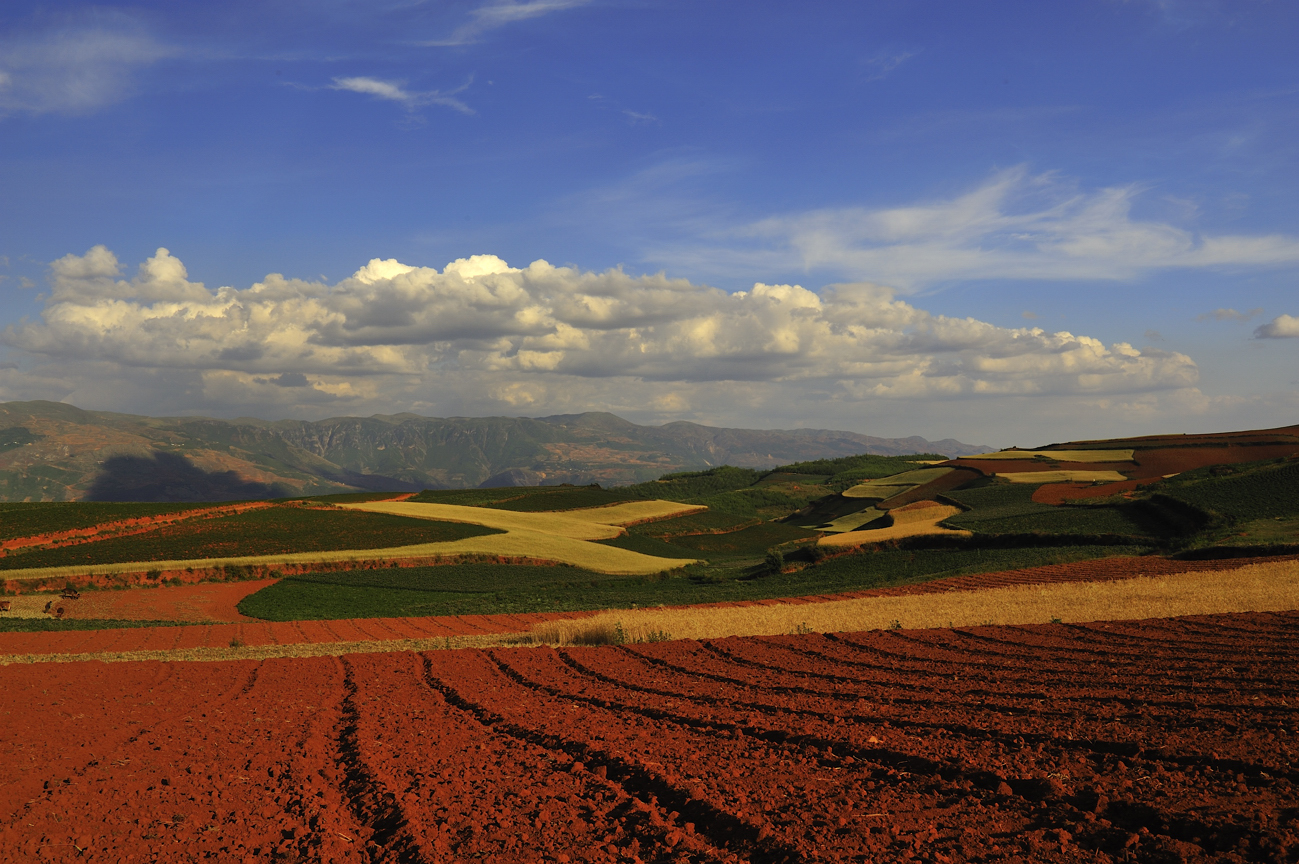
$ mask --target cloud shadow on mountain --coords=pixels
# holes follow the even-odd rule
[[[181,502],[267,499],[292,496],[294,491],[280,484],[268,484],[247,480],[234,471],[205,471],[180,454],[158,452],[148,456],[124,455],[111,457],[104,462],[102,473],[96,478],[83,500],[93,501],[144,502]]]

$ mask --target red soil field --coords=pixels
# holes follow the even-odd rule
[[[1107,439],[1095,439],[1051,445],[1058,449],[1079,449],[1079,445],[1100,445],[1111,448],[1121,448],[1138,447],[1142,448],[1169,447],[1204,447],[1246,444],[1288,444],[1299,448],[1299,425],[1262,430],[1252,430],[1222,433],[1156,435],[1140,437]]]
[[[57,604],[65,609],[65,617],[71,619],[107,619],[149,621],[226,622],[254,621],[238,613],[237,604],[248,596],[278,581],[273,578],[241,582],[210,582],[186,585],[84,592],[78,600],[61,600]]]
[[[1094,462],[1048,462],[1029,459],[1014,460],[972,459],[955,459],[943,464],[944,467],[956,467],[975,470],[984,475],[1065,470],[1080,471],[1116,471],[1122,473],[1129,473],[1138,467],[1131,462],[1098,463]]]
[[[1299,683],[1299,613],[1191,617],[1173,620],[729,639],[602,648],[465,650],[239,662],[18,665],[5,667],[0,742],[7,782],[0,786],[0,847],[8,859],[100,861],[249,860],[585,862],[1020,861],[1294,861],[1299,855],[1296,687]]]
[[[1069,500],[1106,497],[1117,494],[1135,491],[1138,485],[1151,482],[1148,480],[1129,480],[1125,481],[1101,484],[1065,483],[1051,483],[1038,486],[1031,497],[1034,502],[1052,505],[1057,505]]]
[[[1286,457],[1299,453],[1299,444],[1280,444],[1274,445],[1155,449],[1138,451],[1134,456],[1141,469],[1136,474],[1140,477],[1156,477],[1221,464],[1233,464]]]

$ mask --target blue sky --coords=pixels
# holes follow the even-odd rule
[[[316,417],[406,411],[442,416],[611,410],[643,423],[684,419],[728,426],[845,428],[880,435],[918,434],[1000,444],[1295,423],[1299,409],[1299,6],[1263,1],[736,3],[710,2],[284,2],[81,6],[16,1],[0,13],[0,399],[59,398],[84,407],[148,413]]]

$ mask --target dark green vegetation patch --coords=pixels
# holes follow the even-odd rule
[[[5,540],[87,528],[102,524],[143,517],[156,516],[219,506],[211,504],[59,502],[55,503],[0,503],[0,540]]]
[[[1030,534],[1094,535],[1111,534],[1138,536],[1149,536],[1155,526],[1139,517],[1138,512],[1121,507],[1100,505],[1052,506],[1031,501],[1036,486],[1029,484],[998,483],[948,492],[946,496],[972,509],[945,520],[944,525],[985,534]]]
[[[39,440],[44,436],[31,432],[27,427],[18,426],[0,429],[0,453],[8,452]]]
[[[1205,512],[1233,521],[1282,518],[1299,515],[1299,461],[1289,460],[1231,466],[1219,466],[1186,473],[1161,484],[1159,491],[1163,494],[1196,507]]]
[[[80,631],[150,627],[183,626],[189,622],[125,620],[109,619],[66,619],[44,618],[0,618],[0,632],[37,632]]]
[[[678,517],[639,524],[631,526],[627,529],[629,533],[662,538],[688,534],[719,533],[738,530],[759,523],[758,519],[710,510],[705,510]]]
[[[158,561],[221,558],[339,550],[384,548],[453,540],[504,532],[480,526],[350,510],[314,509],[288,505],[256,510],[219,518],[197,518],[168,525],[147,533],[58,548],[21,552],[0,558],[0,570],[101,564],[140,561]]]
[[[613,577],[572,567],[476,564],[312,574],[289,577],[246,598],[238,607],[244,615],[275,621],[353,618],[527,613],[590,610],[786,598],[917,583],[945,577],[1078,561],[1111,555],[1140,554],[1140,548],[1083,546],[970,551],[958,550],[883,550],[836,558],[796,572],[752,574],[733,571],[730,577],[696,571],[662,577]]]

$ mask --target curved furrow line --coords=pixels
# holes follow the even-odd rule
[[[949,794],[964,794],[976,788],[1002,795],[1005,778],[995,772],[977,767],[978,758],[949,758],[946,763],[913,754],[902,754],[895,750],[887,750],[887,757],[879,751],[862,752],[862,747],[854,751],[862,756],[858,770],[872,764],[898,766],[887,770],[909,769],[891,776],[908,776],[914,774],[936,778]],[[715,717],[692,718],[673,712],[616,702],[610,699],[577,694],[558,686],[551,686],[532,680],[513,669],[515,679],[557,699],[591,703],[603,708],[642,714],[677,724],[697,726],[707,733],[715,730],[735,732],[735,724]],[[1045,740],[1054,748],[1054,762],[1069,762],[1082,754],[1094,758],[1096,752],[1107,752],[1132,760],[1134,765],[1155,765],[1153,757],[1142,760],[1143,750],[1139,744],[1118,744],[1106,741],[1076,741],[1067,746],[1057,738]],[[821,736],[766,729],[748,724],[739,729],[740,734],[750,734],[783,744],[792,743],[802,747],[824,745],[827,752],[854,752],[837,739],[832,742]],[[1021,798],[1027,803],[1041,798],[1043,785],[1034,779],[1014,780],[1008,794]],[[1179,768],[1197,768],[1209,761],[1182,756],[1165,762]],[[1260,772],[1264,766],[1253,766],[1253,772]]]
[[[1056,706],[1080,704],[1091,706],[1097,703],[1107,704],[1124,698],[1116,695],[1102,694],[1077,695],[1058,689],[1063,685],[1074,688],[1080,671],[1076,669],[1050,670],[1050,674],[1003,676],[993,678],[975,679],[973,683],[996,685],[990,689],[980,689],[976,687],[941,688],[895,679],[878,682],[882,686],[886,686],[919,696],[926,696],[946,701],[980,699],[1022,699],[1026,696],[1052,700]],[[787,667],[739,657],[710,643],[701,643],[701,647],[736,665],[750,667],[767,672],[788,672]],[[1125,675],[1149,678],[1152,683],[1167,683],[1165,676],[1145,675],[1124,670]],[[785,685],[752,684],[748,685],[770,690],[786,687],[785,692],[801,692]],[[676,670],[702,676],[709,674],[670,663]],[[927,680],[937,680],[945,677],[936,672],[925,676]],[[893,702],[911,701],[923,706],[927,702],[920,700],[908,700],[894,697]],[[740,681],[711,673],[718,680]],[[816,676],[820,673],[805,673],[801,671],[793,674]],[[834,694],[822,693],[826,697],[835,698]]]
[[[855,697],[851,694],[836,694],[804,688],[780,685],[706,672],[642,653],[642,657],[648,662],[674,672],[726,684],[771,692],[848,700]],[[1043,712],[1040,706],[1027,707],[1021,703],[1026,692],[1021,687],[1009,691],[968,689],[963,692],[967,700],[959,704],[964,708],[987,707],[990,699],[1001,700],[995,706],[998,711],[1011,715],[1041,717],[1044,713],[1050,715],[1062,714],[1063,708]],[[874,688],[889,688],[888,692],[882,693],[877,689],[867,694],[860,694],[855,698],[869,698],[878,705],[896,706],[900,705],[927,710],[932,704],[933,689],[895,679],[886,681],[870,683]],[[1145,704],[1144,700],[1105,694],[1077,699],[1086,705],[1109,704],[1117,700],[1123,700],[1124,704]],[[1043,701],[1050,697],[1055,705],[1062,705],[1064,696],[1042,692],[1036,685],[1040,683],[1033,679],[1034,691]],[[949,699],[961,694],[946,690],[940,693]],[[917,694],[918,698],[898,695],[896,691]]]
[[[340,724],[336,732],[336,748],[343,775],[340,787],[354,815],[370,832],[370,841],[365,851],[372,862],[395,860],[401,864],[418,864],[438,860],[422,840],[408,830],[409,819],[403,807],[367,764],[361,752],[363,745],[359,732],[361,711],[357,703],[358,687],[353,663],[346,656],[337,659],[343,671],[343,696],[340,706]]]
[[[716,695],[698,696],[629,682],[603,674],[572,657],[571,652],[560,651],[560,661],[579,674],[622,689],[705,705],[715,705],[720,703],[773,717],[778,713],[812,718],[828,724],[849,723],[883,724],[910,733],[942,733],[945,737],[972,742],[991,742],[1005,745],[1053,742],[1060,743],[1056,734],[1024,732],[1018,729],[1003,733],[989,728],[945,720],[928,722],[901,717],[826,711],[743,700]],[[1062,748],[1079,752],[1105,752],[1130,757],[1138,748],[1099,739],[1073,738]],[[609,707],[627,708],[628,703],[596,699],[596,703]],[[967,706],[953,706],[949,711],[954,715],[966,717],[969,713]],[[842,742],[842,738],[821,737],[814,742],[818,748],[826,742]],[[661,715],[682,721],[683,715],[664,711]],[[627,656],[643,659],[632,651]],[[708,719],[691,721],[711,723]],[[571,692],[567,698],[575,698]],[[628,710],[641,710],[633,707]]]
[[[1173,639],[1163,636],[1151,636],[1142,631],[1149,629],[1159,630],[1162,622],[1167,620],[1179,622],[1183,619],[1153,619],[1134,630],[1128,626],[1128,622],[1118,621],[1094,622],[1078,622],[1062,625],[1081,637],[1095,642],[1119,645],[1135,654],[1148,654],[1152,646],[1163,649],[1165,653],[1173,655],[1206,647],[1217,647],[1237,650],[1238,639],[1222,637],[1205,642],[1206,636],[1202,634],[1198,637],[1189,636]]]
[[[1163,656],[1138,653],[1129,655],[1118,652],[1109,652],[1105,655],[1110,666],[1126,660],[1129,665],[1122,666],[1125,675],[1138,679],[1147,679],[1154,683],[1162,683],[1171,677],[1166,672],[1170,664],[1169,658]],[[1178,669],[1179,674],[1174,680],[1186,680],[1202,683],[1206,682],[1206,671],[1221,666],[1221,660],[1206,656],[1187,656],[1183,654],[1177,657],[1183,668]],[[1014,653],[1010,650],[996,652],[1001,656],[1018,658],[1020,662],[1012,667],[1022,669],[1026,661],[1040,668],[1044,662],[1039,652],[1043,650],[1055,650],[1056,646],[1043,644],[1036,646],[1037,652],[1026,650]],[[1005,640],[984,634],[966,632],[966,636],[981,643],[990,643],[1004,649],[1012,649],[1024,646],[1024,642]],[[1147,672],[1129,664],[1139,662],[1144,665],[1156,658],[1162,661],[1159,671]],[[1225,693],[1235,688],[1222,687]]]
[[[442,694],[448,703],[473,717],[479,724],[495,733],[566,756],[581,765],[582,770],[595,772],[634,802],[633,810],[651,813],[648,827],[656,835],[655,840],[669,846],[682,842],[674,838],[657,811],[668,808],[685,818],[691,818],[704,843],[696,844],[695,853],[706,856],[704,860],[724,861],[732,854],[736,845],[753,861],[768,864],[802,862],[802,857],[793,849],[764,836],[762,828],[693,796],[691,792],[672,783],[647,764],[571,736],[558,734],[519,723],[467,696],[445,678],[437,676],[430,658],[425,655],[425,681],[430,688]],[[528,686],[522,677],[496,658],[484,653],[501,676],[529,690],[540,689]]]
[[[965,671],[964,680],[1007,688],[1020,683],[1034,693],[1049,687],[1073,684],[1079,672],[1076,668],[1040,669],[1032,675],[1023,673],[1024,664],[1005,664],[975,663],[969,666],[974,672]],[[733,663],[766,671],[834,680],[862,681],[858,678],[831,673],[794,670],[780,663],[759,661],[749,657],[742,657],[714,643],[704,643],[703,648]],[[927,665],[937,662],[914,657],[914,663],[922,668],[926,680],[945,680],[950,676],[959,678],[952,669],[923,669]],[[957,695],[948,689],[911,684],[904,687],[911,692],[926,692],[941,696]],[[817,654],[826,661],[834,662],[832,657],[811,649],[803,653],[783,645],[778,648],[793,653]],[[912,670],[894,668],[890,670],[895,676]],[[962,687],[965,692],[984,694],[984,692]],[[1013,674],[987,674],[1002,670]],[[1165,680],[1162,676],[1150,676],[1154,679]],[[986,693],[1001,692],[995,689]],[[1021,688],[1014,693],[1024,693]],[[944,664],[950,667],[957,664]],[[770,647],[768,642],[763,647]]]
[[[398,654],[357,657],[358,701],[366,706],[359,729],[366,750],[361,754],[385,787],[385,798],[401,806],[408,822],[407,831],[421,839],[437,859],[530,863],[542,856],[575,855],[587,861],[611,861],[638,850],[643,840],[647,849],[667,842],[668,827],[657,832],[649,823],[655,808],[632,800],[616,785],[563,759],[561,754],[499,733],[448,700],[445,694],[429,685],[434,662],[428,655]],[[703,854],[697,838],[681,836],[681,848]]]

